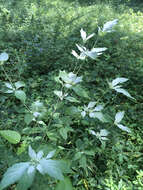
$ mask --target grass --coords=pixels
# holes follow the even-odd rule
[[[113,98],[112,93],[103,98],[109,104],[115,105],[115,110],[110,110],[114,113],[116,109],[123,109],[126,113],[126,124],[132,129],[132,133],[128,135],[122,132],[117,136],[113,137],[111,142],[96,148],[95,156],[86,156],[88,169],[86,172],[81,169],[76,169],[77,165],[74,163],[72,167],[74,175],[70,175],[75,190],[92,190],[96,189],[115,190],[141,190],[143,187],[142,169],[143,155],[142,151],[143,143],[143,134],[142,130],[143,116],[143,51],[143,29],[142,25],[143,13],[142,14],[143,3],[139,2],[135,3],[122,1],[119,4],[118,1],[110,2],[87,1],[57,0],[52,1],[48,0],[10,0],[0,0],[0,48],[1,52],[6,51],[10,56],[9,63],[5,68],[14,81],[23,80],[26,84],[26,92],[30,98],[30,101],[40,100],[47,104],[47,108],[53,102],[55,86],[54,76],[58,74],[59,70],[63,70],[72,71],[75,63],[75,58],[71,55],[71,51],[80,40],[80,36],[79,29],[84,28],[88,33],[97,32],[99,26],[107,21],[118,18],[120,22],[116,28],[116,32],[104,36],[102,40],[98,40],[97,47],[108,47],[108,51],[96,61],[90,60],[83,67],[79,74],[85,75],[85,80],[93,93],[93,98],[100,96],[100,92],[96,88],[97,86],[102,88],[106,86],[106,79],[111,80],[117,77],[127,77],[129,80],[126,87],[137,101],[131,101],[121,96]],[[80,149],[81,144],[84,144],[82,149],[92,149],[94,145],[92,141],[89,145],[85,134],[73,127],[78,134],[81,134],[80,139],[75,135],[69,137],[67,141],[59,140],[55,142],[53,132],[50,140],[42,141],[35,140],[35,137],[29,133],[26,138],[23,131],[26,128],[23,122],[23,109],[18,100],[0,93],[1,109],[0,129],[8,129],[17,130],[21,133],[23,137],[22,141],[33,142],[37,148],[48,146],[50,147],[61,146],[64,150],[60,152],[60,156],[69,159]],[[18,155],[20,144],[16,145],[11,145],[0,138],[0,144],[1,148],[0,153],[0,178],[7,168],[18,161],[26,158],[25,153]],[[42,190],[55,189],[55,182],[47,181],[47,177],[42,178],[38,175],[31,189],[39,189],[39,186]],[[0,87],[5,79],[2,70],[0,70]],[[84,158],[80,164],[84,164]],[[95,42],[91,40],[91,45]],[[112,103],[109,102],[113,99]]]

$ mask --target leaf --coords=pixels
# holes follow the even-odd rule
[[[96,118],[103,122],[107,122],[105,118],[104,119],[104,115],[100,112],[91,112],[93,113],[89,113],[90,118]]]
[[[128,128],[129,127],[124,126],[121,124],[117,124],[118,128],[119,128],[124,131],[128,132],[128,133],[132,131]]]
[[[6,82],[4,83],[7,88],[12,89],[13,89],[13,87],[10,83]]]
[[[85,54],[89,57],[94,60],[96,59],[98,55],[96,51],[90,50],[92,51],[86,51]]]
[[[102,31],[105,32],[112,32],[112,28],[117,24],[118,20],[119,19],[114,19],[113,21],[109,21],[104,24]]]
[[[127,90],[120,88],[116,88],[115,91],[116,91],[123,94],[128,97],[134,99],[136,98],[134,98],[129,94]]]
[[[124,111],[119,111],[121,112],[116,113],[115,118],[115,123],[120,123],[124,116]]]
[[[52,150],[54,151],[50,151],[46,157],[46,159],[49,159],[53,157],[56,151],[57,150]]]
[[[34,117],[33,114],[27,114],[24,116],[24,120],[27,125],[29,125],[32,121]]]
[[[89,102],[88,107],[89,108],[93,108],[96,104],[96,102]]]
[[[1,53],[0,56],[0,61],[3,61],[1,62],[6,61],[10,58],[9,57],[8,54],[4,52],[5,53]]]
[[[26,95],[24,91],[20,90],[16,90],[15,93],[16,98],[17,98],[23,102],[24,103],[25,103],[26,97]]]
[[[40,164],[43,169],[44,173],[46,173],[52,177],[56,178],[57,179],[62,180],[64,179],[60,166],[60,161],[52,160],[41,159],[40,162]]]
[[[11,143],[14,144],[16,144],[20,142],[21,136],[18,132],[10,130],[0,130],[0,135]]]
[[[64,180],[60,181],[57,185],[55,190],[73,190],[73,188],[71,182],[69,178],[65,177]]]
[[[19,180],[23,175],[29,166],[31,164],[28,162],[23,162],[15,164],[11,167],[9,168],[8,169],[4,175],[4,176],[1,182],[0,187],[1,190],[7,187],[12,184],[13,184]]]
[[[25,83],[21,81],[16,82],[14,83],[17,90],[18,89],[22,87],[25,87]]]
[[[21,179],[20,179],[16,188],[18,190],[28,190],[28,189],[32,184],[34,180],[35,174],[35,169],[33,172],[29,174],[26,172],[24,174]]]
[[[120,77],[122,78],[117,78],[112,81],[112,85],[113,87],[120,83],[123,83],[129,80],[126,78]]]
[[[69,96],[64,99],[68,100],[69,102],[73,102],[78,103],[81,102],[76,99],[76,98]]]
[[[77,85],[73,87],[72,88],[77,95],[81,97],[88,98],[89,98],[88,93],[87,91],[83,89],[80,85]]]
[[[81,32],[81,37],[83,40],[84,42],[86,39],[86,33],[81,27],[80,34]]]
[[[66,140],[67,138],[67,132],[66,128],[61,128],[60,131],[61,136]]]
[[[36,159],[37,157],[36,152],[31,148],[33,147],[29,146],[28,151],[29,157],[32,159]]]

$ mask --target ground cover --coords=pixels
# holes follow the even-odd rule
[[[8,82],[8,78],[5,74],[2,67],[0,67],[0,100],[1,104],[0,111],[0,130],[10,130],[18,132],[21,136],[19,143],[11,143],[9,139],[5,138],[1,134],[0,141],[0,178],[2,178],[7,169],[16,163],[28,161],[28,147],[30,144],[36,152],[43,149],[45,156],[49,151],[56,150],[53,160],[64,160],[64,168],[71,168],[63,174],[69,178],[64,181],[70,190],[72,182],[73,189],[78,190],[110,189],[119,190],[130,190],[134,189],[139,190],[143,189],[143,173],[142,169],[143,151],[143,134],[142,130],[143,116],[143,29],[143,15],[142,10],[143,4],[139,1],[134,2],[132,1],[104,1],[100,2],[96,1],[48,0],[27,0],[23,1],[13,0],[0,0],[0,53],[5,52],[9,53],[9,60],[4,64],[4,68],[13,83],[20,81],[24,82],[22,89],[26,95],[26,105],[31,109],[37,109],[34,103],[38,101],[44,103],[39,105],[41,110],[43,124],[31,121],[24,104],[21,103],[21,98],[5,93],[5,82]],[[90,39],[89,50],[93,46],[98,35],[98,27],[102,27],[107,22],[118,18],[118,23],[115,28],[115,31],[99,37],[95,47],[107,47],[108,49],[100,56],[94,60],[89,58],[83,63],[75,58],[71,53],[72,49],[76,50],[75,43],[83,43],[80,34],[81,27],[89,34],[95,33],[94,37]],[[83,80],[82,84],[86,92],[75,94],[76,101],[66,103],[65,108],[62,102],[57,105],[57,110],[53,115],[53,110],[58,98],[54,93],[54,90],[60,90],[60,84],[55,82],[55,77],[59,75],[59,70],[69,72],[73,72],[77,63],[78,76],[83,76]],[[104,105],[104,110],[106,118],[110,123],[102,122],[97,119],[94,120],[87,117],[82,119],[76,108],[81,109],[83,105],[88,105],[88,102],[99,101],[99,103]],[[30,189],[39,189],[39,186],[43,190],[63,189],[62,183],[47,175],[42,175],[37,173],[33,184]],[[130,79],[122,86],[137,100],[134,100],[110,90],[107,81],[111,81],[118,77],[124,77]],[[124,122],[122,123],[130,128],[131,134],[119,129],[114,126],[112,121],[118,110],[125,111]],[[95,136],[90,135],[88,130],[93,130],[98,133],[103,128],[109,129],[109,141],[101,141]],[[7,188],[9,189],[18,189],[15,184]],[[74,95],[73,91],[70,95]]]

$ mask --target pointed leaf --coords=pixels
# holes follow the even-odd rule
[[[34,119],[34,115],[32,114],[27,114],[24,116],[24,120],[27,125],[29,125],[32,121]]]
[[[106,122],[106,119],[105,119],[103,114],[100,112],[91,112],[93,113],[89,113],[90,118],[96,118],[103,122]]]
[[[76,99],[76,98],[69,96],[64,99],[68,100],[69,102],[73,102],[78,103],[81,102]]]
[[[67,138],[67,132],[66,128],[61,128],[60,131],[61,136],[66,140]]]
[[[16,144],[20,142],[21,136],[18,132],[10,130],[0,130],[0,135],[11,143],[14,144]]]
[[[129,127],[124,126],[121,124],[117,124],[117,125],[120,129],[129,133],[130,132],[132,131],[128,128]]]
[[[117,78],[112,81],[112,85],[113,87],[120,83],[123,83],[129,80],[126,78],[120,77],[122,78]]]
[[[40,159],[40,164],[44,171],[44,173],[46,173],[52,177],[57,178],[55,179],[63,180],[64,178],[62,172],[60,168],[60,161],[52,160],[48,159],[50,160],[43,159],[41,161]]]
[[[89,98],[88,93],[87,91],[83,89],[80,85],[77,85],[73,87],[72,88],[77,95],[81,97],[88,98]]]
[[[36,159],[37,157],[36,152],[31,148],[33,147],[29,146],[28,151],[29,157],[32,159]]]
[[[120,88],[116,88],[115,91],[116,91],[123,94],[128,97],[134,99],[136,98],[134,98],[129,94],[127,90]]]
[[[119,19],[114,19],[113,21],[109,21],[104,24],[103,29],[102,31],[105,32],[112,32],[112,28],[117,24],[118,20]]]
[[[64,180],[60,181],[57,185],[55,190],[73,190],[73,188],[71,182],[69,178],[65,177]]]
[[[10,83],[6,82],[4,83],[7,88],[12,89],[13,89],[13,87]]]
[[[81,27],[80,34],[81,32],[81,37],[83,40],[84,42],[86,39],[86,33]]]
[[[34,180],[35,174],[36,173],[34,169],[33,171],[28,174],[29,173],[25,172],[21,179],[20,179],[16,188],[18,190],[28,190],[32,184]]]
[[[88,107],[89,108],[93,108],[96,104],[96,102],[89,102]]]
[[[53,157],[56,151],[57,150],[52,150],[54,151],[50,151],[46,157],[46,159],[49,159]]]
[[[120,123],[124,116],[124,111],[119,111],[121,112],[116,113],[115,118],[115,123]]]
[[[24,91],[20,90],[16,90],[15,93],[16,98],[17,98],[23,102],[24,103],[25,103],[26,97],[26,95]]]
[[[17,90],[18,89],[22,87],[25,87],[25,83],[21,81],[16,82],[14,83]]]
[[[13,184],[19,180],[23,175],[29,166],[31,164],[28,162],[20,162],[22,163],[14,164],[12,167],[8,168],[8,169],[4,175],[4,176],[0,184],[0,189],[3,189],[7,187],[12,184]]]

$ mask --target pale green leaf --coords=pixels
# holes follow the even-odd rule
[[[29,166],[31,164],[28,162],[20,162],[22,163],[14,164],[12,167],[8,168],[8,169],[4,175],[4,176],[0,184],[0,188],[1,190],[7,187],[12,184],[13,184],[19,180],[23,175]]]
[[[16,144],[20,142],[21,136],[18,132],[10,130],[0,130],[0,135],[11,143],[14,144]]]
[[[34,180],[35,174],[35,170],[33,170],[33,172],[29,174],[26,172],[24,174],[19,181],[17,186],[16,189],[19,190],[28,190],[28,189],[32,184]]]
[[[88,98],[89,98],[88,92],[79,85],[77,85],[73,87],[72,88],[77,95],[81,97]]]
[[[44,173],[46,173],[52,177],[56,178],[57,179],[62,180],[64,179],[61,169],[60,161],[52,160],[41,159],[40,162],[40,164],[43,169]]]
[[[31,123],[34,117],[33,114],[26,114],[24,118],[25,123],[28,125]]]
[[[16,82],[14,83],[17,90],[18,89],[22,87],[25,87],[25,83],[21,81]]]
[[[64,180],[60,181],[57,185],[55,190],[73,190],[73,188],[71,182],[69,178],[65,177]]]
[[[23,102],[24,103],[25,103],[26,97],[26,95],[24,91],[20,90],[16,90],[15,93],[16,98],[17,98]]]

